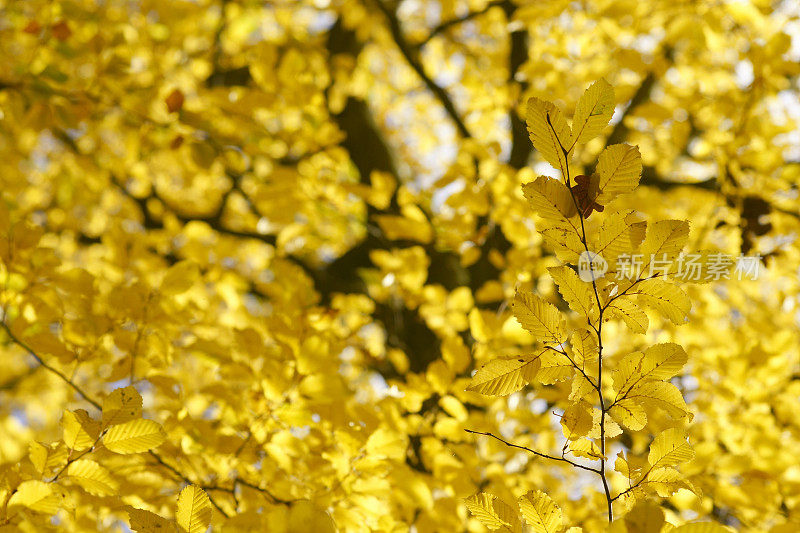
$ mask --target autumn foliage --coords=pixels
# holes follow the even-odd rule
[[[176,1],[8,0],[0,10],[0,531],[447,532],[782,533],[800,532],[800,246],[799,11],[794,1],[681,2],[472,0],[222,0]]]

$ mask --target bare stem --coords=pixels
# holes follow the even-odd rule
[[[510,447],[524,450],[537,456],[548,459],[558,461],[565,462],[577,468],[593,472],[599,474],[600,472],[598,469],[592,468],[575,462],[565,458],[546,454],[524,446],[514,444],[503,439],[489,432],[482,432],[466,429],[464,430],[467,432],[473,434],[488,436]]]
[[[602,363],[603,355],[602,333],[603,315],[605,308],[602,304],[596,282],[592,275],[592,286],[598,310],[597,326],[592,328],[596,331],[598,343],[598,378],[596,388],[601,409],[600,430],[600,445],[601,453],[599,475],[603,484],[607,505],[607,513],[609,524],[613,521],[613,503],[605,470],[606,461],[605,456],[606,447],[605,438],[605,423],[606,409],[602,389],[603,367]],[[565,181],[579,217],[581,230],[581,241],[588,256],[589,252],[583,213],[570,186],[569,163],[569,150],[564,148],[559,140],[565,163]],[[557,140],[558,138],[548,116],[547,121]],[[591,319],[587,317],[590,326],[592,326]]]

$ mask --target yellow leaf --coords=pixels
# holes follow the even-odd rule
[[[166,435],[161,425],[154,421],[145,419],[136,419],[117,425],[111,427],[103,438],[103,443],[107,449],[120,454],[127,454],[144,452],[157,447],[164,442]]]
[[[56,485],[37,480],[22,481],[8,501],[8,507],[21,506],[31,510],[51,515],[56,513],[64,500],[65,496]]]
[[[47,464],[47,459],[50,452],[49,446],[44,445],[38,442],[34,441],[29,444],[29,459],[38,473],[43,474]]]
[[[569,189],[560,180],[540,175],[535,181],[523,185],[523,193],[533,211],[542,218],[565,222],[577,214],[575,203]]]
[[[641,158],[638,147],[625,144],[617,144],[606,147],[599,156],[596,170],[600,177],[599,184],[600,193],[595,200],[605,206],[618,195],[631,192],[637,187],[640,179],[642,168]]]
[[[336,533],[336,528],[335,523],[328,513],[319,509],[311,502],[307,500],[301,500],[292,504],[289,511],[288,524],[288,531],[305,531],[317,533]]]
[[[612,379],[614,384],[614,388],[618,397],[622,397],[631,387],[641,379],[641,375],[639,372],[639,366],[643,357],[643,352],[634,352],[624,356],[612,373]]]
[[[384,457],[396,459],[401,459],[405,457],[408,444],[406,435],[398,432],[389,428],[379,428],[371,434],[366,443],[366,451],[371,454],[377,457]]]
[[[168,520],[156,514],[146,510],[138,509],[132,507],[127,510],[129,518],[130,529],[139,533],[162,533],[173,532],[175,528],[174,524]]]
[[[540,153],[543,158],[555,168],[561,170],[562,175],[566,175],[567,162],[563,148],[568,147],[571,135],[571,130],[561,110],[552,103],[534,97],[528,100],[526,114],[526,121],[530,137],[535,149]]]
[[[669,497],[679,489],[688,485],[683,479],[682,475],[676,470],[668,468],[657,468],[648,472],[646,482],[648,486],[655,490],[662,498]]]
[[[614,438],[622,433],[622,429],[615,420],[611,417],[606,416],[604,420],[603,431],[604,438]],[[598,440],[601,438],[601,420],[603,417],[602,410],[598,408],[594,408],[592,411],[593,419],[593,426],[587,437]]]
[[[402,210],[403,216],[389,215],[376,215],[374,218],[384,234],[390,240],[407,240],[425,243],[429,243],[433,238],[433,231],[424,213],[416,206],[404,206]]]
[[[664,524],[664,513],[661,507],[657,504],[653,502],[641,501],[625,516],[625,522],[627,526],[627,533],[651,533],[661,531]]]
[[[185,260],[175,264],[168,269],[165,274],[160,287],[160,291],[166,295],[176,295],[187,291],[199,279],[200,275],[199,267],[191,261]]]
[[[542,363],[539,371],[536,376],[536,381],[546,385],[550,385],[556,382],[565,380],[571,378],[575,372],[575,367],[567,356],[559,352],[548,350],[541,354],[540,358]]]
[[[586,396],[595,392],[594,383],[590,381],[580,372],[576,372],[573,379],[569,399],[571,401],[577,401],[582,399]]]
[[[492,396],[504,396],[521,389],[534,379],[541,365],[539,354],[492,360],[477,371],[469,386],[466,390]]]
[[[575,265],[579,263],[580,256],[585,252],[585,248],[576,228],[568,222],[559,222],[546,227],[538,228],[542,237],[549,248],[554,251],[558,259],[565,263]]]
[[[569,448],[571,453],[576,456],[586,458],[592,460],[598,460],[604,457],[598,445],[591,440],[584,438],[579,438],[569,443]]]
[[[565,319],[555,306],[549,303],[532,293],[518,291],[512,305],[514,315],[523,327],[531,333],[536,339],[546,343],[559,344],[566,338],[566,323]]]
[[[676,325],[681,325],[687,322],[692,303],[686,293],[677,286],[659,279],[641,280],[632,290],[628,291],[628,295],[635,295],[639,296],[639,301],[658,311]]]
[[[630,466],[624,456],[623,452],[619,452],[615,461],[614,467],[615,471],[620,473],[629,479],[631,478]]]
[[[648,348],[645,353],[639,352],[634,352],[627,355],[622,359],[612,375],[614,386],[620,396],[625,396],[628,390],[637,383],[650,380],[664,380],[675,376],[687,362],[688,356],[680,345],[673,343],[664,343],[654,345]]]
[[[647,416],[644,407],[632,399],[625,399],[617,402],[612,406],[609,412],[614,419],[625,426],[634,431],[639,431],[647,424]]]
[[[482,524],[491,530],[497,530],[503,528],[514,533],[521,533],[522,526],[518,516],[514,509],[498,499],[493,495],[485,493],[479,493],[465,500],[468,509]]]
[[[586,143],[600,134],[608,123],[614,113],[614,88],[602,78],[594,83],[586,90],[578,101],[573,119],[572,130],[572,136],[569,146],[573,146],[577,143]]]
[[[525,520],[533,529],[537,533],[556,533],[561,530],[563,517],[560,509],[547,494],[541,491],[530,491],[519,499],[519,506]]]
[[[569,440],[574,440],[580,437],[586,436],[592,429],[594,422],[591,407],[588,403],[582,401],[570,405],[564,412],[561,421],[564,436]]]
[[[684,220],[663,220],[651,224],[648,228],[641,252],[644,256],[642,271],[643,276],[661,273],[662,269],[655,269],[655,262],[667,260],[672,261],[679,253],[687,242],[689,234],[689,223]],[[651,260],[654,266],[651,270]]]
[[[671,428],[664,431],[655,437],[650,447],[650,451],[648,455],[648,462],[652,469],[672,466],[689,461],[695,456],[694,451],[691,446],[686,440],[685,432],[680,428]]]
[[[596,314],[597,306],[591,284],[581,280],[575,272],[570,268],[566,266],[559,266],[557,267],[549,267],[548,270],[557,286],[560,293],[571,309],[586,317],[590,317]]]
[[[370,174],[370,182],[371,186],[368,193],[367,200],[369,203],[379,209],[384,210],[389,207],[393,193],[397,186],[396,180],[391,173],[377,170],[373,170]]]
[[[605,218],[597,233],[597,242],[594,248],[595,252],[606,260],[612,270],[620,254],[632,254],[643,241],[646,231],[646,222],[640,221],[634,211],[630,211],[625,214],[619,213],[613,213]]]
[[[688,356],[683,347],[675,343],[661,343],[649,347],[645,352],[641,368],[641,374],[649,379],[662,380],[669,379],[678,374],[688,360]]]
[[[69,465],[66,471],[67,475],[85,490],[91,494],[98,496],[106,496],[115,494],[118,491],[119,485],[117,481],[111,477],[110,473],[103,467],[94,461],[90,460],[81,459],[73,462]]]
[[[89,416],[85,410],[80,409],[75,411],[64,411],[62,419],[62,425],[64,433],[64,442],[70,448],[77,451],[81,451],[92,446],[96,440],[99,434],[99,424]]]
[[[570,345],[572,352],[572,358],[576,365],[586,371],[586,366],[596,361],[598,357],[598,347],[596,334],[585,328],[573,332],[570,341]]]
[[[649,324],[649,320],[644,310],[626,298],[616,298],[606,309],[611,316],[622,319],[631,331],[635,333],[646,333]]]
[[[180,528],[187,533],[204,533],[207,529],[211,521],[212,515],[212,511],[209,498],[203,490],[196,486],[190,485],[183,489],[180,494],[178,500],[176,516],[176,520]]]
[[[641,398],[642,400],[660,407],[665,410],[674,418],[680,418],[687,415],[691,420],[691,415],[679,390],[672,384],[668,382],[658,381],[652,381],[650,382],[640,383],[634,386],[627,395],[629,399]]]
[[[132,385],[127,387],[115,389],[103,400],[102,417],[103,428],[140,418],[142,413],[142,397]]]

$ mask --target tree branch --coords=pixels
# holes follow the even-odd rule
[[[635,108],[649,100],[656,80],[653,73],[649,72],[643,79],[640,85],[635,92],[627,106],[606,141],[606,145],[618,144],[624,141],[629,133],[629,129],[624,121]]]
[[[387,19],[392,37],[407,62],[422,80],[425,85],[433,94],[443,107],[448,115],[454,123],[461,136],[465,138],[471,138],[472,136],[459,115],[452,101],[444,89],[437,85],[426,73],[419,59],[413,51],[413,47],[408,43],[403,33],[398,19],[395,13],[385,6],[382,0],[373,0],[374,2]]]
[[[521,169],[527,165],[532,149],[532,145],[529,139],[527,128],[523,119],[518,116],[516,106],[512,103],[509,113],[509,120],[511,127],[511,138],[512,144],[508,164],[515,169]],[[516,75],[520,67],[528,61],[528,33],[524,26],[510,33],[510,47],[508,61],[509,77],[508,84],[520,83],[523,93],[526,83],[516,81]],[[517,8],[516,4],[509,0],[505,0],[501,5],[505,11],[507,23],[511,21]]]
[[[421,42],[417,46],[421,48],[427,44],[430,40],[454,26],[458,25],[480,16],[488,12],[492,8],[496,6],[502,6],[507,0],[494,0],[488,3],[487,3],[485,7],[477,11],[471,12],[464,16],[448,20],[441,23],[432,29],[428,36]]]

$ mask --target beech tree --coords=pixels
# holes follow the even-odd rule
[[[215,0],[177,1],[7,0],[0,13],[0,531],[370,531],[699,532],[736,531],[786,533],[800,530],[800,301],[800,128],[800,6],[784,1],[681,2],[474,0]]]

